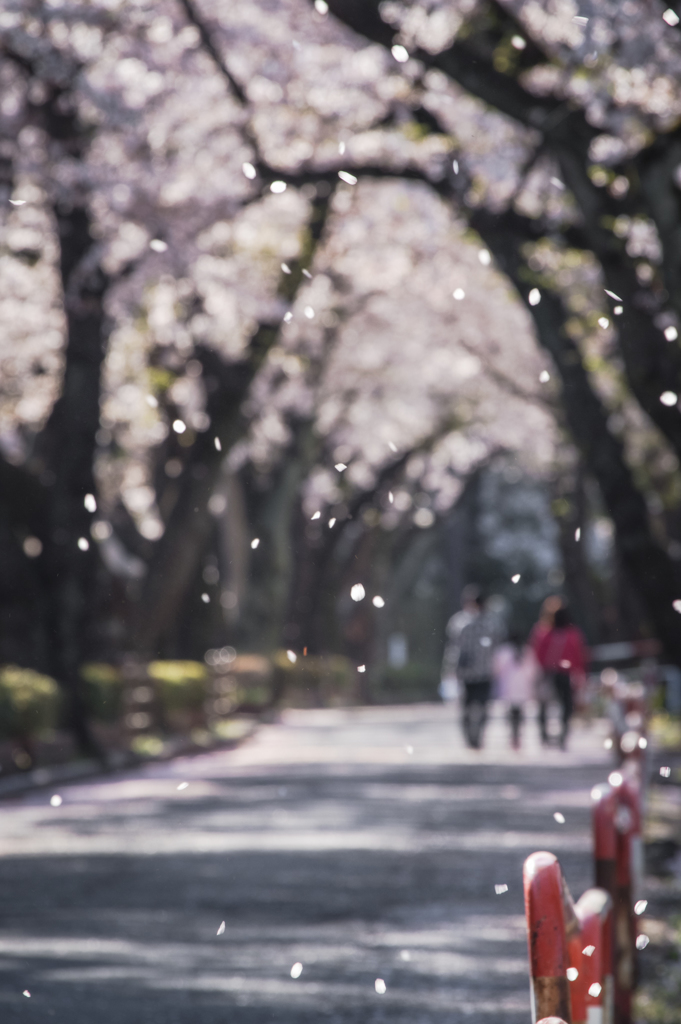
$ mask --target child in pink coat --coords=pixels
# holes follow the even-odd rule
[[[493,673],[496,686],[496,696],[507,703],[511,732],[511,741],[513,749],[520,749],[520,731],[523,718],[523,708],[535,695],[535,688],[539,671],[539,665],[531,646],[520,642],[518,636],[512,635],[507,642],[501,644],[496,650],[493,657]]]

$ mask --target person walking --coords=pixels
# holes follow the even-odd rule
[[[471,619],[461,630],[455,649],[455,665],[457,676],[464,688],[464,697],[462,722],[466,743],[473,749],[480,749],[487,716],[487,705],[490,697],[492,677],[492,662],[494,651],[503,637],[503,629],[499,618],[485,609],[482,596],[478,593],[472,602]]]
[[[480,595],[480,588],[475,584],[467,584],[461,592],[461,609],[450,617],[446,626],[446,637],[441,674],[440,693],[444,701],[457,699],[460,695],[460,685],[456,670],[458,658],[460,636],[463,628],[473,620],[479,612],[478,599]]]
[[[554,612],[553,626],[538,639],[536,650],[537,658],[546,676],[550,681],[561,707],[561,721],[560,746],[564,750],[566,746],[570,720],[574,710],[574,691],[584,681],[587,658],[587,649],[581,632],[577,626],[573,624],[569,610],[564,605]],[[539,701],[539,722],[542,742],[547,745],[549,741],[547,725],[548,696]]]
[[[520,749],[520,731],[524,716],[524,707],[534,697],[536,684],[540,670],[539,665],[531,645],[522,643],[517,633],[512,633],[507,641],[501,644],[493,654],[492,666],[495,689],[495,696],[506,703],[511,731],[511,745],[514,750]]]

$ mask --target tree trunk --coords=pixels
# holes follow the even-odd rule
[[[599,483],[605,506],[615,525],[617,546],[623,564],[637,591],[668,658],[681,666],[681,633],[679,617],[671,605],[681,594],[678,568],[653,537],[643,494],[638,491],[625,460],[622,444],[609,430],[607,411],[592,388],[579,352],[564,328],[568,315],[558,296],[544,291],[540,304],[529,308],[534,320],[539,342],[551,355],[561,378],[563,407],[568,428],[588,470]],[[529,235],[524,218],[512,213],[496,216],[479,210],[470,215],[470,222],[483,238],[499,265],[516,287],[523,301],[527,304],[527,289],[521,276],[525,267],[520,252]]]

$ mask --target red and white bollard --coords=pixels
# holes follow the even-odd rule
[[[581,990],[584,994],[586,1024],[614,1024],[614,984],[612,970],[612,915],[613,903],[609,893],[600,888],[593,888],[586,891],[577,902],[575,909],[580,925],[582,951],[583,955],[581,982]]]
[[[549,852],[542,851],[530,855],[525,862],[523,873],[526,918],[527,922],[531,984],[532,1022],[558,1016],[569,1024],[578,1024],[572,1014],[570,986],[567,970],[575,965],[570,963],[570,946],[579,941],[579,927],[570,896],[564,881],[557,858]]]
[[[615,1024],[632,1024],[632,997],[636,982],[636,930],[634,905],[639,896],[642,879],[642,849],[640,803],[640,786],[635,771],[627,777],[623,771],[610,773],[609,781],[616,791],[617,796],[616,827],[616,866],[614,912],[614,944]]]

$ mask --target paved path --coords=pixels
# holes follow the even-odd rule
[[[46,1021],[56,1024],[372,1024],[527,1024],[529,1003],[521,882],[522,859],[534,849],[549,848],[559,855],[575,897],[591,882],[588,827],[590,787],[607,775],[603,722],[574,732],[572,751],[542,754],[533,742],[519,755],[508,750],[504,722],[491,722],[487,749],[479,753],[464,750],[451,707],[422,705],[393,708],[286,712],[280,725],[265,726],[242,747],[61,788],[62,806],[51,807],[49,790],[0,803],[0,1020],[5,1024]],[[289,974],[295,961],[304,965],[297,981]],[[374,991],[377,977],[385,980],[385,995]],[[495,883],[507,883],[509,892],[496,896]],[[554,822],[554,811],[564,812],[565,825]]]

